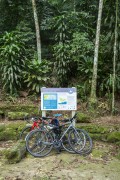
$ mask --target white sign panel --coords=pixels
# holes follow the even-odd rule
[[[77,108],[77,95],[76,88],[41,88],[41,110],[76,110]]]

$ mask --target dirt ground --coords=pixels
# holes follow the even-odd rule
[[[119,180],[120,178],[120,160],[116,158],[117,154],[118,147],[113,144],[93,141],[93,149],[92,153],[84,157],[77,154],[71,154],[65,151],[62,151],[59,155],[54,149],[47,157],[39,158],[35,158],[29,154],[28,153],[26,158],[22,159],[22,161],[16,164],[8,164],[3,157],[4,156],[0,156],[0,180],[55,180],[59,180],[57,179],[64,180]],[[97,119],[92,123],[101,124],[107,124],[111,125],[116,124],[120,124],[120,116],[118,117],[106,117]],[[1,142],[0,145],[1,149],[12,146],[14,142],[10,141],[8,142]]]
[[[39,158],[35,158],[29,154],[28,153],[26,158],[22,159],[22,161],[16,164],[8,164],[3,157],[0,157],[0,180],[54,180],[59,180],[57,179],[64,180],[119,180],[120,178],[120,160],[116,159],[117,146],[111,144],[100,142],[93,142],[93,149],[92,153],[84,157],[77,154],[71,154],[65,151],[62,151],[59,155],[54,149],[47,157]],[[12,142],[8,142],[7,144],[8,146],[12,144]],[[6,145],[4,143],[3,147],[4,149]]]

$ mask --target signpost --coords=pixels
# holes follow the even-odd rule
[[[72,111],[72,116],[74,115],[76,110],[77,110],[77,91],[75,87],[69,88],[47,88],[43,87],[42,89],[41,87],[41,104],[42,116],[46,116],[46,111],[51,110],[55,110],[53,111],[58,110],[56,111],[60,110],[64,111],[65,110]]]

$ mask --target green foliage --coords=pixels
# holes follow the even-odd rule
[[[90,40],[89,35],[88,33],[84,32],[74,32],[73,34],[73,38],[71,44],[71,53],[73,57],[74,61],[79,61],[87,58],[88,60],[88,56],[90,60],[91,58],[89,57],[93,56],[94,45],[92,41]]]
[[[19,37],[15,32],[11,32],[11,33],[6,32],[1,39],[1,43],[0,54],[1,52],[0,59],[2,60],[1,63],[1,69],[0,67],[2,74],[3,87],[10,93],[13,94],[13,93],[17,93],[17,89],[21,87],[21,78],[22,70],[24,69],[25,63],[24,58],[25,60],[24,53],[25,49],[24,48],[24,44]]]
[[[31,3],[29,0],[24,1],[22,0],[17,1],[15,0],[10,1],[12,0],[1,0],[0,3],[0,18],[1,16],[0,22],[1,32],[3,33],[5,31],[13,31],[19,23],[22,20],[26,21],[27,20],[29,22],[31,18],[30,15],[31,17],[31,11],[30,13],[31,5],[30,7]]]
[[[66,1],[60,0],[36,0],[39,20],[42,46],[42,55],[43,59],[48,59],[53,63],[53,67],[52,79],[54,79],[51,84],[53,86],[77,86],[78,91],[78,95],[82,100],[86,100],[90,93],[93,65],[94,47],[98,8],[99,1],[83,0],[85,1],[73,0]],[[7,31],[12,34],[13,42],[9,43],[9,41],[5,44],[6,40],[2,38],[0,44],[0,70],[0,76],[1,80],[0,85],[4,87],[6,91],[14,95],[20,89],[25,90],[27,85],[29,89],[33,91],[39,91],[42,84],[46,84],[46,80],[37,80],[44,76],[47,80],[50,73],[39,74],[34,72],[39,72],[34,66],[32,60],[35,53],[35,34],[34,19],[33,17],[31,1],[27,0],[25,1],[21,0],[17,1],[0,0],[0,20],[1,34]],[[106,96],[111,102],[112,85],[113,63],[113,52],[115,21],[115,2],[112,0],[105,0],[102,19],[101,32],[98,67],[97,86],[97,96]],[[116,73],[115,90],[115,95],[119,96],[120,88],[120,23],[120,12],[118,12],[118,24],[117,47]],[[24,78],[21,74],[23,70],[27,75],[24,74]],[[29,67],[32,72],[28,73]],[[26,82],[22,81],[25,77]],[[118,1],[118,5],[120,9],[120,4]],[[18,48],[13,47],[15,44]]]
[[[68,28],[66,24],[67,18],[65,15],[60,15],[62,16],[59,16],[54,19],[56,30],[56,34],[55,38],[57,43],[55,44],[53,48],[54,48],[54,56],[56,60],[55,61],[54,65],[55,69],[55,73],[57,76],[58,82],[59,80],[60,85],[64,85],[67,81],[68,77],[68,73],[70,70],[70,60],[68,55],[69,49],[69,41],[67,33],[67,28]]]
[[[87,80],[84,82],[80,81],[78,85],[77,86],[77,90],[78,96],[81,100],[86,101],[87,101],[87,99],[90,93],[91,85],[91,80],[87,79],[89,80]]]
[[[85,26],[86,22],[86,20],[84,24],[79,20],[85,20],[90,17],[87,13],[81,12],[80,13],[71,11],[71,13],[64,11],[62,15],[61,14],[53,19],[53,21],[51,26],[55,29],[55,37],[56,43],[54,46],[55,67],[57,77],[61,85],[67,85],[70,79],[70,77],[75,76],[80,70],[80,62],[85,59],[90,59],[93,54],[93,43],[90,41],[88,33],[84,33],[85,30],[88,31]],[[90,66],[90,70],[91,72],[91,68]],[[88,73],[87,70],[86,73]]]
[[[41,88],[41,87],[45,86],[45,84],[49,82],[50,78],[50,63],[48,61],[44,60],[40,63],[36,60],[34,60],[28,63],[26,71],[23,72],[24,78],[24,82],[27,83],[27,86],[31,92],[32,91],[39,93]]]
[[[73,58],[73,61],[77,63],[77,75],[79,75],[81,80],[81,85],[85,87],[87,83],[88,86],[86,87],[91,87],[89,86],[91,83],[93,68],[93,50],[94,48],[93,43],[89,38],[89,37],[88,33],[79,33],[77,32],[73,34],[73,38],[71,43],[71,47],[70,54],[72,60]],[[82,85],[83,84],[85,85]]]
[[[31,59],[32,58],[34,53],[35,53],[35,49],[34,42],[35,34],[30,27],[30,26],[27,22],[21,21],[20,22],[17,26],[15,32],[17,34],[24,44],[25,52],[25,57],[26,55],[27,59]]]

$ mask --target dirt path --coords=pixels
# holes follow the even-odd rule
[[[79,155],[75,154],[70,154],[64,151],[60,154],[58,154],[54,151],[50,153],[47,157],[41,158],[35,158],[28,154],[26,158],[21,161],[20,163],[14,164],[6,164],[5,160],[1,158],[0,165],[0,180],[59,180],[57,179],[64,180],[119,180],[120,178],[120,160],[118,160],[115,156],[115,147],[111,144],[107,144],[99,142],[95,142],[94,145],[93,151],[89,156],[83,157]]]
[[[64,151],[60,154],[58,154],[54,151],[50,153],[47,157],[41,158],[35,158],[28,154],[26,158],[25,158],[20,162],[16,164],[7,164],[4,159],[3,156],[0,156],[0,180],[59,180],[57,179],[64,180],[119,180],[120,178],[120,161],[116,158],[118,147],[112,144],[105,143],[99,142],[93,142],[94,144],[93,148],[93,152],[89,155],[85,157],[75,154],[70,154]],[[99,125],[103,124],[112,125],[116,124],[120,125],[120,116],[116,117],[103,117],[96,119],[92,122]],[[0,142],[0,149],[5,149],[3,148],[11,147],[13,144],[12,140],[8,142]]]

